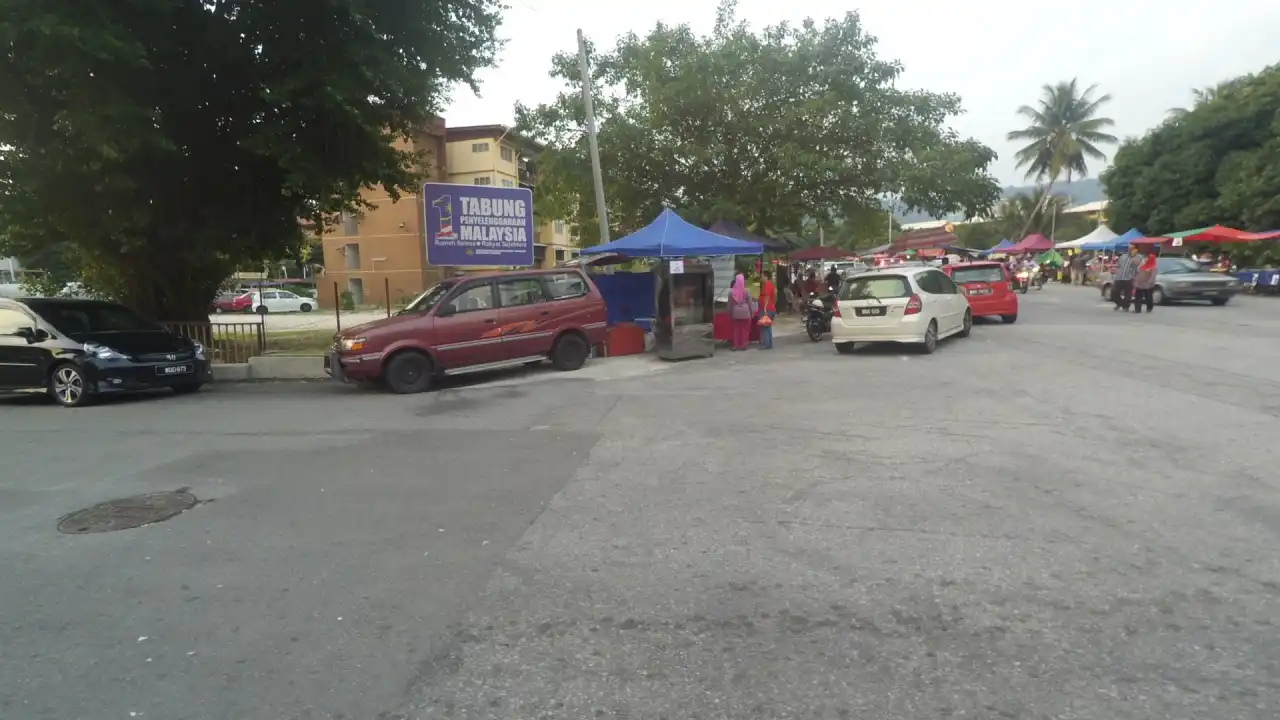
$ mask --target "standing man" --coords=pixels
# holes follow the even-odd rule
[[[1120,257],[1117,263],[1112,285],[1113,299],[1115,306],[1114,310],[1121,310],[1128,311],[1131,303],[1133,290],[1133,282],[1138,272],[1138,265],[1135,259],[1137,251],[1136,246],[1130,246],[1128,253]]]
[[[776,315],[777,292],[772,280],[772,273],[766,269],[762,274],[758,305],[759,309],[759,318],[768,317],[770,321],[766,324],[760,324],[759,335],[760,349],[765,350],[773,348],[772,322]]]

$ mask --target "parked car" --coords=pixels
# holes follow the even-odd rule
[[[21,391],[43,389],[63,406],[76,407],[90,402],[98,395],[168,388],[178,393],[196,392],[212,374],[203,346],[142,318],[124,306],[106,301],[58,298],[29,298],[21,299],[0,299],[0,391]]]
[[[894,342],[916,344],[924,353],[933,353],[940,339],[951,336],[968,337],[972,326],[972,313],[966,299],[954,281],[939,269],[925,266],[896,266],[866,272],[844,281],[836,299],[831,327],[833,343],[840,353],[851,353],[856,343]]]
[[[1219,306],[1224,305],[1242,289],[1242,285],[1238,279],[1227,274],[1208,271],[1197,261],[1181,257],[1159,257],[1157,261],[1157,273],[1156,284],[1152,292],[1152,300],[1156,304],[1194,300],[1206,301]],[[1111,297],[1112,275],[1108,273],[1099,277],[1099,286],[1102,298],[1109,301]]]
[[[326,371],[337,380],[382,381],[395,393],[424,392],[438,376],[477,372],[521,365],[535,365],[547,358],[559,370],[576,370],[584,364],[593,347],[604,342],[606,334],[606,311],[603,299],[592,281],[578,268],[531,270],[452,278],[428,290],[395,316],[341,331],[325,361]]]
[[[1002,263],[987,261],[978,261],[948,265],[941,268],[962,290],[974,317],[1000,317],[1004,323],[1015,323],[1018,317],[1018,299],[1011,287],[1011,281],[1006,268]]]
[[[254,299],[252,293],[225,293],[217,297],[214,302],[213,312],[217,314],[230,312],[251,313],[254,311]]]
[[[317,306],[317,301],[313,298],[298,295],[290,291],[284,290],[262,290],[264,291],[251,293],[251,302],[254,312],[262,315],[271,312],[309,312]]]

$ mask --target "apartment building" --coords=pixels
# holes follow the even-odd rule
[[[331,308],[336,301],[335,294],[350,293],[356,304],[398,304],[426,289],[454,269],[433,267],[427,263],[421,197],[403,194],[398,202],[392,202],[385,190],[378,188],[362,195],[376,208],[357,216],[345,216],[323,239],[325,276],[317,279],[320,305]],[[541,146],[514,133],[509,127],[498,125],[446,127],[442,119],[412,139],[412,148],[424,154],[427,181],[529,188],[536,192],[535,156]],[[535,228],[535,267],[548,267],[577,256],[578,250],[564,221],[545,221]]]
[[[536,170],[533,157],[543,148],[540,144],[516,135],[510,127],[500,125],[448,127],[446,145],[448,177],[451,183],[531,188],[536,196]],[[578,250],[569,229],[564,221],[545,220],[535,228],[535,267],[550,267],[578,255]]]

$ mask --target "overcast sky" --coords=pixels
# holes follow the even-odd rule
[[[835,0],[739,0],[738,15],[756,27],[783,21],[835,17],[856,6],[869,32],[879,38],[880,56],[901,60],[905,66],[903,85],[959,93],[967,112],[952,123],[960,133],[980,139],[1000,154],[992,170],[1003,185],[1024,183],[1012,157],[1016,147],[1003,138],[1019,122],[1015,108],[1036,101],[1042,84],[1077,77],[1085,84],[1096,83],[1115,98],[1105,112],[1116,121],[1117,136],[1139,135],[1165,118],[1167,108],[1191,104],[1191,88],[1203,87],[1280,61],[1280,0],[1073,0],[1043,3],[1007,0],[865,0],[857,4]],[[717,0],[507,0],[510,6],[499,34],[508,40],[497,67],[480,75],[481,94],[478,98],[467,87],[457,90],[444,115],[449,125],[511,123],[513,102],[538,103],[552,99],[561,86],[546,75],[554,52],[575,49],[578,26],[598,45],[611,47],[616,36],[632,30],[642,34],[659,21],[690,24],[699,32],[708,32],[713,24]],[[1094,177],[1102,168],[1091,167]]]

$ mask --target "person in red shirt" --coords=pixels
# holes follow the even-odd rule
[[[813,294],[820,294],[821,284],[817,277],[815,270],[809,270],[804,285],[804,298],[805,304]]]
[[[759,314],[761,318],[768,316],[769,323],[760,325],[759,341],[761,349],[772,349],[772,322],[776,315],[776,299],[777,295],[775,286],[772,280],[772,273],[766,269],[762,274],[761,284],[759,294]]]

